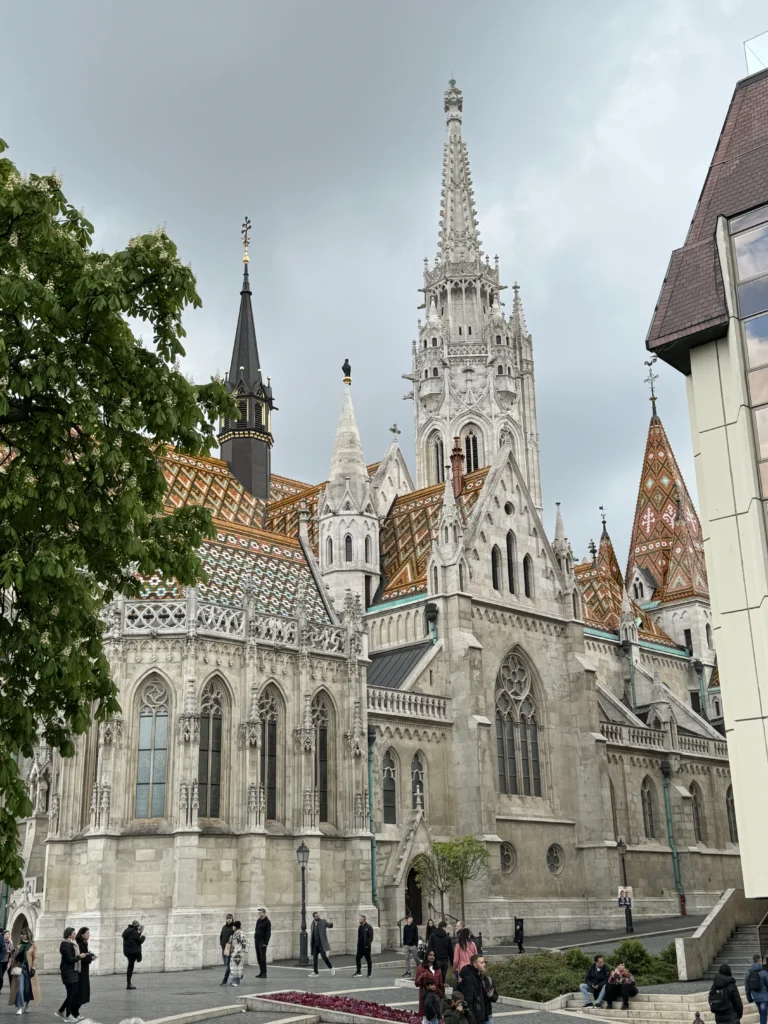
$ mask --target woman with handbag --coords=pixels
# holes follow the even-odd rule
[[[78,1022],[82,1019],[79,1013],[79,1003],[78,999],[82,957],[75,939],[75,928],[67,927],[64,931],[60,949],[61,960],[60,965],[61,978],[66,990],[66,1000],[55,1016],[61,1017],[63,1008],[64,1020],[71,1022]]]
[[[89,951],[88,945],[90,934],[88,927],[81,927],[78,931],[76,937],[76,941],[81,957],[81,965],[80,976],[78,986],[78,1005],[81,1007],[90,1002],[90,985],[89,972],[90,964],[98,957]]]
[[[29,1002],[34,1001],[37,1005],[41,1000],[41,996],[39,982],[37,976],[37,949],[31,929],[26,927],[21,930],[19,944],[15,952],[13,964],[10,970],[11,978],[11,986],[9,1004],[17,1007],[16,1012],[18,1016],[29,1009]]]

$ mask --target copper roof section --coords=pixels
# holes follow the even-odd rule
[[[724,289],[715,238],[718,216],[729,218],[768,202],[768,69],[742,80],[736,86],[713,158],[683,247],[673,251],[646,340],[647,348],[684,373],[690,373],[690,348],[726,334],[728,319]]]

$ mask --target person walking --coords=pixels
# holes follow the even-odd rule
[[[712,983],[708,996],[710,1010],[714,1013],[716,1024],[734,1024],[743,1017],[743,1006],[737,985],[728,964],[722,964]]]
[[[483,989],[484,1005],[486,1014],[485,1019],[486,1024],[494,1024],[493,1017],[493,1005],[498,999],[498,993],[494,983],[487,970],[487,962],[482,953],[479,952],[475,960],[475,965],[480,974]]]
[[[333,928],[333,924],[320,916],[316,910],[312,916],[310,943],[310,951],[313,957],[313,970],[309,976],[319,976],[318,961],[320,956],[334,976],[336,971],[328,957],[331,947],[327,934],[327,929]]]
[[[226,916],[225,923],[220,932],[220,944],[222,955],[222,962],[225,967],[225,973],[223,979],[220,984],[222,986],[227,985],[230,974],[231,937],[234,931],[234,916],[229,912]]]
[[[427,922],[425,930],[425,942],[428,942],[430,937],[432,933],[435,929],[435,925],[434,920],[430,918]]]
[[[458,988],[453,990],[450,1006],[444,1011],[444,1018],[445,1024],[476,1024],[474,1016],[468,1007],[461,991]]]
[[[461,978],[463,968],[470,964],[471,958],[477,955],[477,949],[475,943],[471,940],[469,928],[463,927],[458,934],[457,941],[453,957],[453,970],[456,981]],[[474,1014],[475,1010],[468,998],[470,1008]]]
[[[442,919],[431,934],[427,946],[427,953],[431,950],[435,955],[435,960],[437,968],[441,971],[444,982],[447,980],[447,974],[453,958],[453,951],[451,939],[446,930],[446,922]]]
[[[362,960],[365,959],[367,966],[367,976],[370,977],[372,972],[371,948],[374,934],[372,926],[368,923],[365,915],[360,915],[357,939],[356,956],[356,972],[354,977],[361,977],[361,972]]]
[[[6,944],[5,935],[7,933],[0,933],[0,991],[2,991],[4,977],[8,966],[9,951]]]
[[[764,966],[760,953],[753,955],[753,964],[746,973],[745,982],[745,993],[748,1004],[754,1003],[758,1009],[759,1019],[759,1024],[768,1024],[768,973]]]
[[[470,960],[461,969],[460,975],[458,975],[458,987],[462,993],[468,1007],[478,1024],[482,1024],[486,1019],[486,1006],[483,982],[477,962],[482,958],[477,954],[473,954]]]
[[[37,948],[31,928],[26,927],[21,930],[19,943],[15,951],[13,964],[10,970],[11,974],[11,984],[9,1000],[9,1005],[15,1005],[17,1016],[28,1010],[29,1003],[33,1001],[37,1004],[41,1001],[41,994],[39,982],[37,975]]]
[[[580,992],[584,1000],[584,1007],[599,1006],[604,999],[610,971],[602,955],[596,955],[586,974],[585,982],[579,986]]]
[[[271,936],[271,922],[267,914],[266,908],[260,906],[254,934],[254,943],[259,969],[258,978],[267,978],[267,949]]]
[[[409,916],[403,929],[403,945],[406,951],[405,958],[405,969],[403,977],[411,977],[411,960],[417,963],[419,939],[418,927],[414,922],[413,916]]]
[[[13,966],[15,956],[16,948],[12,940],[10,931],[6,930],[3,934],[8,957],[7,963],[4,966],[8,976],[8,983],[10,986],[11,980],[11,970]]]
[[[523,942],[524,944],[524,919],[520,918],[515,918],[514,929],[514,941],[517,945],[519,954],[524,954],[525,952]]]
[[[229,986],[238,987],[241,983],[244,972],[245,960],[245,955],[247,948],[247,939],[244,932],[242,931],[241,922],[236,920],[232,923],[234,929],[230,941],[230,977]]]
[[[132,982],[135,964],[142,961],[142,946],[146,938],[143,927],[139,921],[135,920],[122,932],[123,952],[127,960],[126,987],[130,991],[136,988]]]
[[[62,942],[60,944],[60,975],[66,991],[66,999],[54,1016],[61,1017],[63,1012],[63,1020],[78,1022],[82,1019],[79,1013],[79,986],[82,956],[79,950],[75,937],[75,928],[68,927],[64,930]]]
[[[419,991],[419,1013],[424,1017],[424,999],[427,984],[433,982],[439,997],[444,999],[445,991],[445,981],[443,973],[437,964],[434,950],[428,950],[423,963],[418,965],[414,983]]]

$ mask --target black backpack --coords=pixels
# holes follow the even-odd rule
[[[762,968],[759,970],[754,970],[750,971],[748,979],[748,990],[751,992],[755,992],[762,991],[762,981],[760,976]]]
[[[718,1014],[723,1014],[731,1011],[731,1002],[723,988],[712,988],[709,993],[708,1000],[711,1012]]]

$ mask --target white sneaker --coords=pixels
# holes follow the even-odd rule
[[[331,975],[335,975],[336,971],[334,967],[331,967],[330,971]]]
[[[317,977],[320,975],[316,972],[312,971],[313,972],[309,972],[309,977]]]
[[[16,1010],[16,1015],[22,1015],[24,1011],[22,1010],[24,1009],[20,1008]]]

